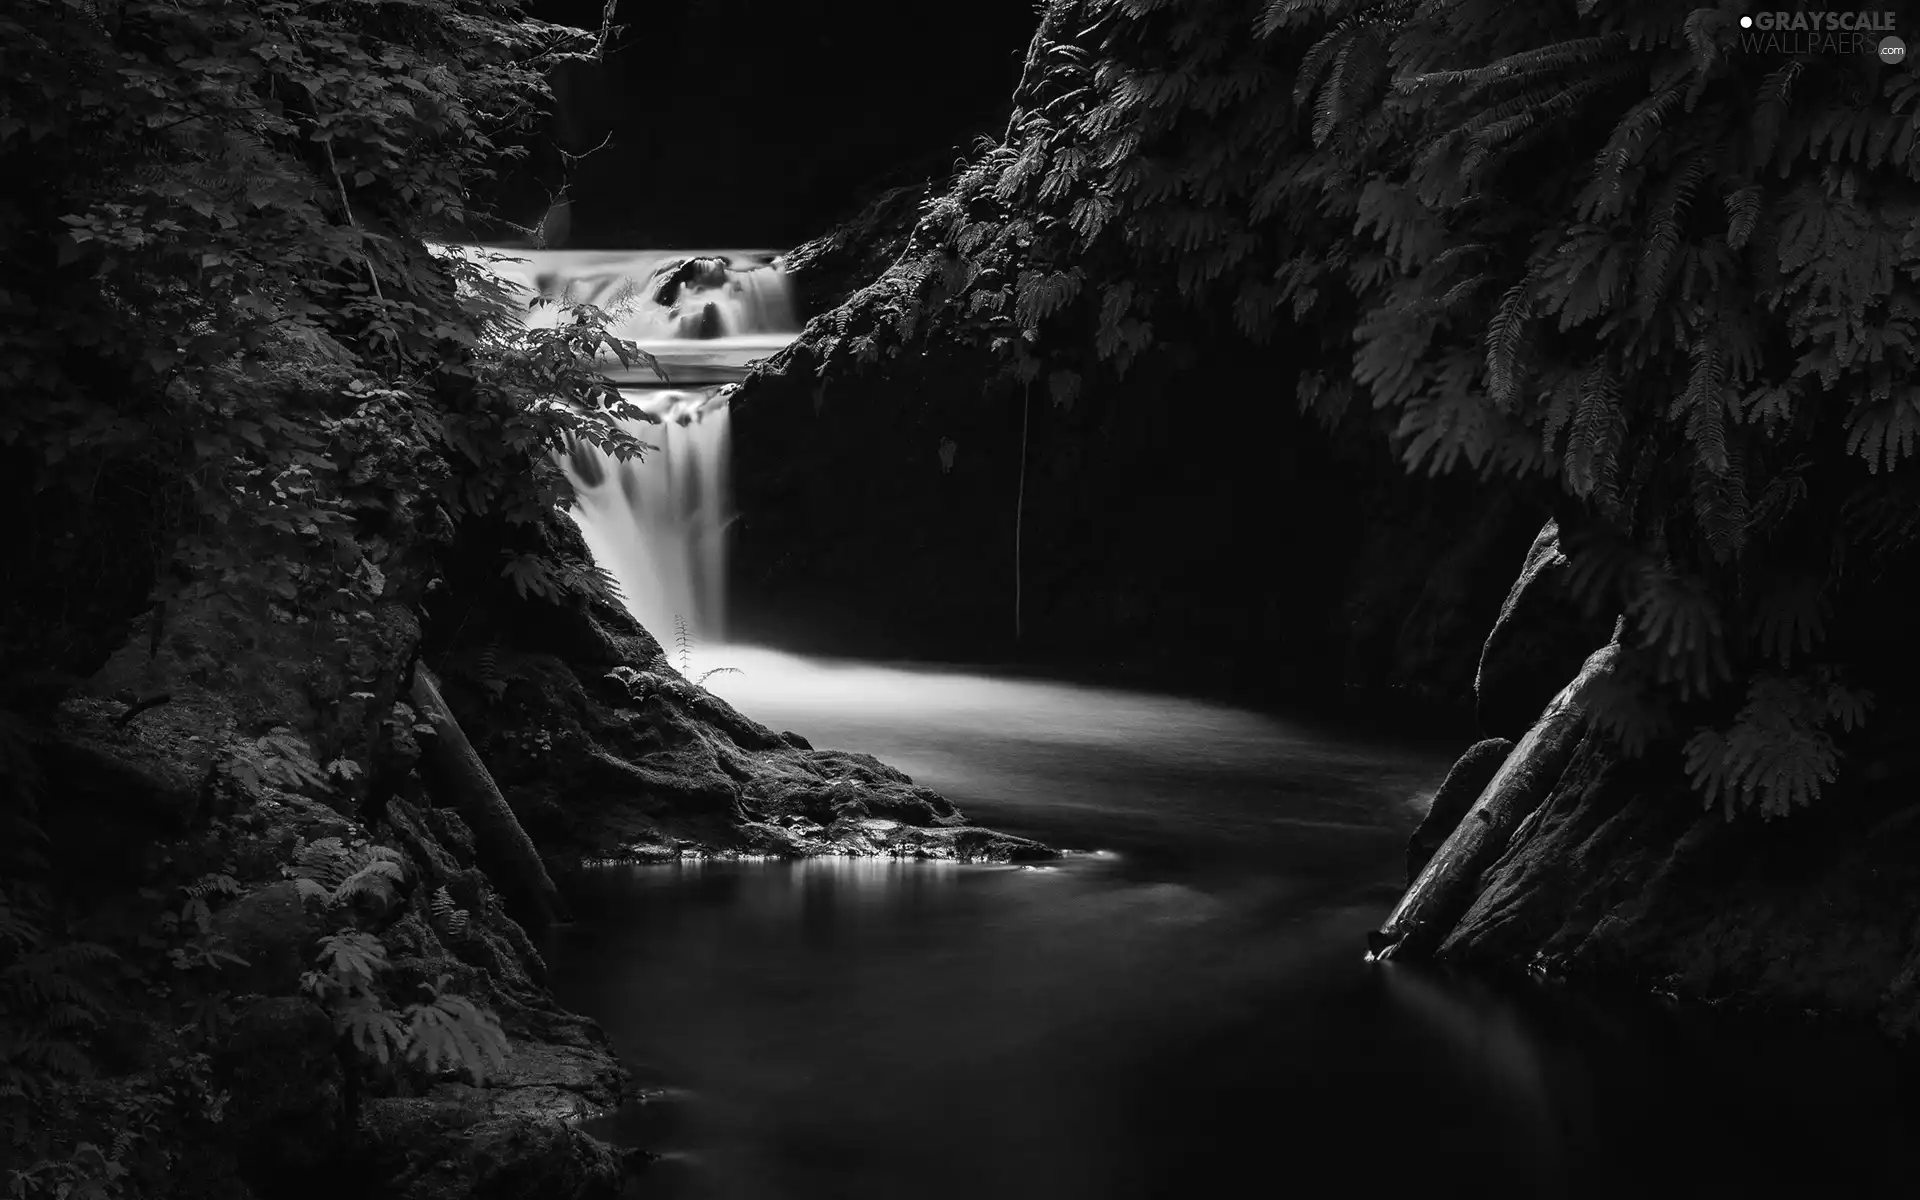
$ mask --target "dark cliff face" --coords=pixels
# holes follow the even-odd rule
[[[1298,415],[1277,375],[1285,356],[1222,342],[1208,354],[1156,356],[1062,409],[1037,385],[1031,397],[982,385],[991,365],[959,348],[902,356],[855,376],[831,372],[818,396],[807,341],[741,387],[733,404],[739,520],[735,528],[734,636],[819,652],[1082,665],[1165,684],[1217,688],[1254,697],[1328,699],[1344,689],[1459,704],[1469,697],[1479,648],[1540,516],[1514,496],[1464,480],[1408,480],[1388,455],[1361,439],[1336,441]],[[1019,630],[1015,631],[1017,531]],[[1026,474],[1019,472],[1025,421]]]
[[[931,23],[914,7],[868,0],[828,4],[810,0],[691,0],[674,6],[622,6],[615,19],[629,27],[604,67],[568,65],[553,80],[560,110],[552,132],[559,150],[582,155],[610,136],[612,142],[570,171],[574,207],[567,239],[573,247],[792,245],[842,216],[849,199],[861,186],[911,161],[940,156],[1002,123],[1035,19],[1028,0],[996,0],[968,6],[963,17]],[[542,18],[598,29],[603,13],[599,0],[540,0],[532,10]],[[532,224],[545,206],[545,190],[525,176],[509,185],[508,215]],[[536,152],[527,167],[552,181],[563,164],[551,146]]]

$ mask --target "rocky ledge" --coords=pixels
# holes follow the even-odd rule
[[[835,854],[1006,862],[1057,858],[1058,852],[1039,842],[974,826],[945,798],[867,754],[815,748],[798,732],[776,732],[748,718],[674,669],[656,641],[621,608],[590,598],[564,610],[524,613],[511,593],[495,593],[491,606],[468,614],[460,641],[433,655],[449,704],[523,827],[555,866],[599,860],[658,861],[697,856],[800,857]],[[557,521],[546,533],[553,554],[585,558],[572,525]]]

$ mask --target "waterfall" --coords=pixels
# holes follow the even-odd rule
[[[490,261],[487,266],[527,302],[524,320],[531,327],[551,326],[565,304],[594,304],[610,314],[609,332],[637,343],[659,361],[667,382],[641,363],[627,369],[611,358],[601,365],[627,399],[653,419],[623,421],[628,432],[650,447],[640,461],[618,462],[592,446],[575,443],[561,459],[577,491],[573,514],[596,561],[614,576],[630,613],[672,653],[681,626],[699,644],[725,639],[727,529],[732,519],[728,392],[752,363],[793,340],[800,328],[780,257],[761,251],[645,252],[546,251],[509,249],[514,261]],[[538,296],[556,303],[531,307]]]

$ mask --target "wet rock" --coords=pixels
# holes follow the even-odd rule
[[[1410,886],[1491,781],[1514,745],[1509,739],[1496,738],[1480,741],[1469,747],[1453,765],[1434,796],[1426,814],[1409,840],[1407,855],[1408,882]]]
[[[1588,614],[1573,596],[1569,582],[1569,561],[1562,551],[1558,523],[1549,520],[1535,537],[1482,650],[1475,686],[1477,721],[1486,736],[1518,739],[1526,733],[1545,705],[1572,679],[1587,656],[1611,638],[1615,613]]]
[[[1914,805],[1910,776],[1877,784],[1845,779],[1812,807],[1769,822],[1750,814],[1729,823],[1717,808],[1704,809],[1672,756],[1625,761],[1599,735],[1588,736],[1546,802],[1514,834],[1504,855],[1483,874],[1475,901],[1440,947],[1440,957],[1464,961],[1534,964],[1558,973],[1592,975],[1694,998],[1798,1014],[1810,1010],[1872,1023],[1901,1039],[1920,1036],[1915,964],[1920,957],[1920,806]]]
[[[688,259],[668,271],[655,290],[654,302],[666,307],[672,307],[680,302],[685,292],[691,290],[708,290],[724,286],[728,280],[731,263],[724,256],[705,256]]]
[[[363,1151],[369,1166],[385,1187],[412,1200],[614,1200],[624,1186],[626,1168],[617,1150],[577,1129],[574,1109],[563,1100],[543,1110],[540,1097],[516,1094],[517,1089],[478,1089],[449,1083],[422,1097],[373,1099],[366,1104]]]
[[[689,339],[710,339],[722,336],[724,329],[718,304],[709,301],[695,311],[682,316],[679,329],[680,336]],[[681,424],[687,423],[688,418],[682,417]]]
[[[900,854],[1005,860],[1043,855],[1036,843],[961,835],[968,822],[945,798],[870,755],[798,746],[671,671],[623,665],[610,672],[566,662],[554,654],[494,652],[491,670],[507,687],[489,699],[470,672],[447,669],[449,697],[513,808],[553,853],[568,857],[669,861],[688,853],[796,856],[821,853]]]
[[[248,961],[246,966],[231,965],[226,972],[237,992],[257,992],[268,996],[289,995],[297,990],[301,974],[307,969],[310,950],[322,931],[320,921],[307,907],[294,883],[282,880],[235,899],[212,917],[213,931],[226,939],[226,948]]]
[[[448,808],[428,807],[420,811],[421,825],[431,831],[442,848],[449,852],[463,867],[472,865],[476,852],[473,833],[456,811]]]
[[[255,1183],[326,1167],[336,1154],[342,1109],[341,1074],[332,1019],[312,1001],[295,997],[274,997],[255,1002],[240,1013],[215,1063],[231,1096],[225,1111],[244,1171]]]
[[[464,614],[463,648],[429,657],[447,702],[508,804],[543,853],[557,862],[619,858],[665,861],[691,854],[897,854],[1006,860],[1052,855],[1037,843],[974,831],[949,801],[870,755],[814,749],[799,735],[776,733],[678,673],[660,651],[658,643],[623,612],[595,598],[567,610],[547,605],[538,621],[526,620],[510,590],[496,585],[498,593]],[[585,563],[588,552],[576,534],[549,532],[548,552]]]
[[[123,706],[113,702],[83,699],[68,702],[63,711],[64,728],[40,747],[39,758],[50,782],[77,807],[96,814],[107,813],[156,832],[176,832],[187,827],[198,816],[211,788],[214,753],[213,744],[204,737],[194,741],[193,724],[179,722],[180,713],[156,708],[131,727],[120,727],[116,719]]]

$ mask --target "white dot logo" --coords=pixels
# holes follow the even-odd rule
[[[1741,28],[1751,28],[1754,23],[1752,16],[1742,16],[1739,21]]]
[[[1897,36],[1888,36],[1879,43],[1878,53],[1880,61],[1886,64],[1893,65],[1901,63],[1906,55],[1906,46],[1903,40]]]

